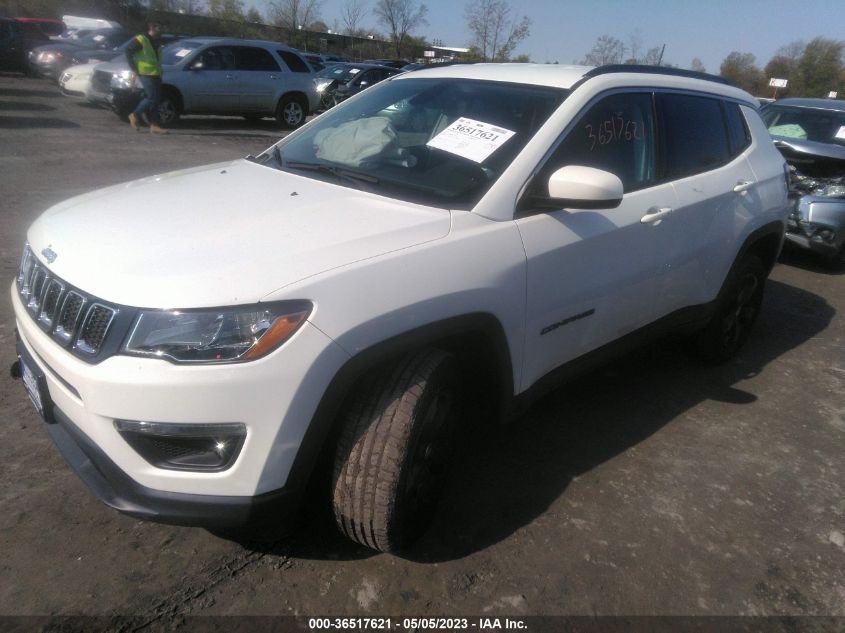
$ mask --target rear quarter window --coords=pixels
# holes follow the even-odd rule
[[[676,179],[710,170],[728,162],[731,154],[728,139],[728,135],[722,111],[722,101],[717,98],[678,94],[657,94],[657,100],[660,117],[660,138],[662,162],[661,170],[665,179]]]
[[[746,122],[738,104],[733,102],[725,102],[724,107],[729,139],[731,156],[737,156],[751,144],[751,136]]]
[[[284,62],[292,72],[299,73],[310,73],[311,70],[303,59],[291,51],[278,50],[277,52]]]

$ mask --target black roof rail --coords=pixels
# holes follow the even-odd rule
[[[670,67],[664,67],[647,65],[629,64],[609,64],[594,68],[583,75],[585,80],[589,78],[606,74],[619,73],[633,73],[656,74],[677,76],[705,80],[735,87],[732,82],[723,77],[690,70]]]

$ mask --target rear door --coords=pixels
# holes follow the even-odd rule
[[[240,111],[245,112],[273,112],[275,106],[274,99],[278,85],[282,80],[282,72],[278,63],[269,51],[259,47],[249,46],[238,46],[236,52],[237,70],[240,88]]]
[[[750,146],[750,137],[741,117],[738,104],[714,96],[680,93],[658,93],[656,99],[660,123],[661,177],[673,184],[679,201],[673,212],[657,227],[658,247],[664,258],[659,277],[654,319],[670,314],[684,307],[704,304],[714,299],[736,254],[737,227],[760,212],[760,199],[756,192],[756,179],[743,151]]]

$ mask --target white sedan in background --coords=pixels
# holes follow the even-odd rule
[[[61,75],[59,79],[59,85],[62,93],[68,96],[89,98],[92,78],[95,67],[104,62],[98,61],[68,67]]]

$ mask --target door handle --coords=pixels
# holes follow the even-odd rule
[[[752,181],[744,180],[742,181],[738,181],[736,185],[734,186],[733,191],[737,193],[743,193],[747,191],[753,187],[755,183]]]
[[[225,78],[229,80],[233,80],[236,78],[235,76],[230,74],[226,74]]]
[[[270,75],[269,78],[274,80],[279,78],[276,76],[278,75]]]
[[[641,219],[641,223],[657,223],[673,212],[673,208],[669,207],[651,207]]]

